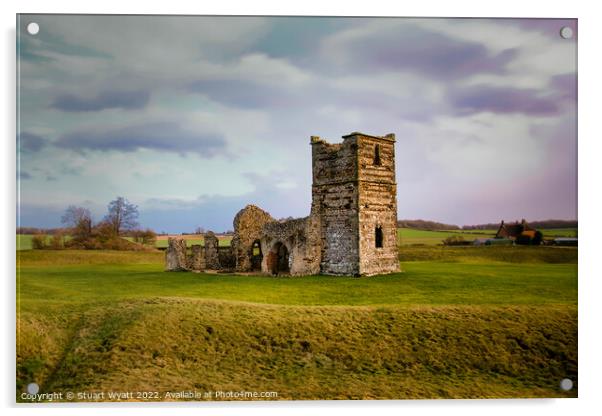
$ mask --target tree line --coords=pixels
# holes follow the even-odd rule
[[[433,221],[417,219],[418,220],[398,220],[398,227],[403,228],[409,228],[428,231],[449,230],[483,230],[498,229],[501,221],[494,223],[488,223],[473,225],[466,225],[460,226],[451,224],[447,224]],[[550,220],[527,221],[530,226],[534,228],[552,229],[565,228],[577,228],[578,224],[578,220],[564,220],[548,219]],[[510,221],[506,221],[507,223],[511,223]]]
[[[139,229],[138,219],[139,215],[138,207],[123,197],[119,196],[108,204],[107,213],[100,222],[95,223],[90,210],[88,208],[72,205],[68,206],[61,218],[61,222],[66,227],[54,230],[49,243],[45,234],[37,233],[32,239],[32,245],[34,249],[48,248],[57,249],[63,248],[82,249],[103,249],[132,250],[141,249],[145,246],[154,246],[156,239],[156,235],[152,229]],[[124,236],[133,237],[133,242],[126,240]]]
[[[568,220],[548,219],[550,220],[528,221],[526,222],[533,228],[551,229],[568,228],[578,228],[578,220]],[[500,222],[474,225],[466,225],[461,228],[464,230],[473,230],[492,229],[496,229],[500,227]],[[509,221],[505,222],[509,224],[513,222]],[[520,220],[516,220],[515,222],[520,222]]]

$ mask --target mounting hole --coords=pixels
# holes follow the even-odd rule
[[[32,22],[27,25],[27,29],[28,33],[32,35],[37,35],[35,34],[39,33],[40,28],[38,24],[34,22]]]
[[[568,391],[572,389],[573,385],[573,383],[571,379],[566,378],[560,381],[560,388],[565,391]]]
[[[34,395],[38,393],[39,391],[39,385],[36,383],[31,383],[27,385],[27,392],[30,394]]]
[[[571,39],[573,36],[573,31],[570,26],[565,26],[560,29],[560,36],[564,39]]]

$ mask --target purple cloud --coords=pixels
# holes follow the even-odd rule
[[[347,45],[343,45],[347,59],[346,64],[351,64],[356,71],[394,70],[403,70],[420,73],[438,79],[447,80],[463,78],[480,73],[503,73],[507,63],[511,61],[518,52],[514,49],[508,49],[492,56],[483,44],[476,42],[458,40],[441,34],[428,31],[417,26],[400,25],[400,26],[377,31],[360,39],[356,39]]]
[[[470,114],[480,112],[488,111],[496,113],[520,113],[532,115],[542,115],[547,116],[557,114],[558,110],[555,97],[538,97],[539,91],[534,89],[522,89],[507,87],[496,87],[482,85],[478,86],[452,90],[449,97],[452,104],[459,114]]]
[[[563,74],[552,77],[550,84],[557,91],[558,97],[564,100],[576,103],[577,99],[577,73],[566,73],[568,74]]]
[[[94,97],[81,97],[70,94],[61,95],[55,98],[51,105],[52,108],[67,112],[84,112],[97,111],[114,108],[129,109],[140,109],[145,107],[148,103],[150,96],[150,92],[142,90],[136,91],[127,91],[116,90],[110,91],[102,92]]]
[[[205,95],[216,101],[235,106],[245,108],[289,106],[294,105],[305,96],[299,92],[295,92],[292,88],[277,88],[273,86],[266,85],[244,80],[233,79],[231,80],[202,80],[191,83],[188,87],[189,91]]]
[[[210,133],[197,133],[184,130],[176,123],[167,122],[131,126],[117,129],[82,131],[70,133],[61,137],[56,141],[55,145],[61,148],[82,152],[88,150],[133,152],[139,149],[147,149],[184,154],[194,152],[200,156],[209,158],[226,151],[226,143],[222,136]]]

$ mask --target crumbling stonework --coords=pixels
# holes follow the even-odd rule
[[[311,217],[282,221],[268,222],[263,228],[263,235],[261,241],[262,252],[267,253],[262,262],[261,269],[264,273],[275,274],[306,275],[318,274],[320,270],[320,240],[318,223],[316,217]]]
[[[166,264],[165,271],[188,271],[186,252],[186,241],[181,238],[168,238],[168,247],[166,251]]]
[[[188,258],[188,268],[191,270],[200,271],[205,269],[205,257],[202,245],[191,245],[191,254]]]
[[[244,271],[261,270],[261,263],[263,256],[263,252],[260,243],[261,238],[263,235],[263,228],[265,224],[275,221],[270,214],[266,212],[254,205],[247,205],[245,208],[238,212],[233,221],[234,231],[234,235],[231,244],[233,254],[235,258],[235,267],[237,271]]]
[[[235,216],[234,223],[234,234],[230,248],[218,247],[218,238],[210,231],[205,236],[204,252],[194,248],[188,264],[188,269],[199,270],[205,269],[223,270],[232,268],[239,272],[260,271],[265,274],[311,275],[318,274],[365,276],[399,271],[397,244],[397,201],[395,175],[395,136],[391,134],[381,137],[356,132],[343,137],[343,143],[331,144],[316,136],[311,136],[312,156],[312,202],[310,215],[304,218],[282,221],[276,221],[266,212],[254,205],[248,205]],[[181,267],[180,251],[182,247],[171,244],[166,255],[166,269]]]
[[[236,264],[235,258],[232,251],[231,247],[218,247],[218,259],[219,265],[218,269],[228,271],[234,271]]]
[[[210,232],[205,233],[204,238],[205,262],[205,269],[216,270],[220,268],[219,259],[219,254],[218,250],[219,246],[219,241],[213,232],[209,231]]]

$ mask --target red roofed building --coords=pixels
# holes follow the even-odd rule
[[[507,224],[502,220],[499,228],[496,234],[495,238],[506,238],[514,240],[519,236],[523,236],[531,238],[531,239],[535,237],[536,230],[528,225],[524,218],[520,223],[518,221],[514,223]]]

